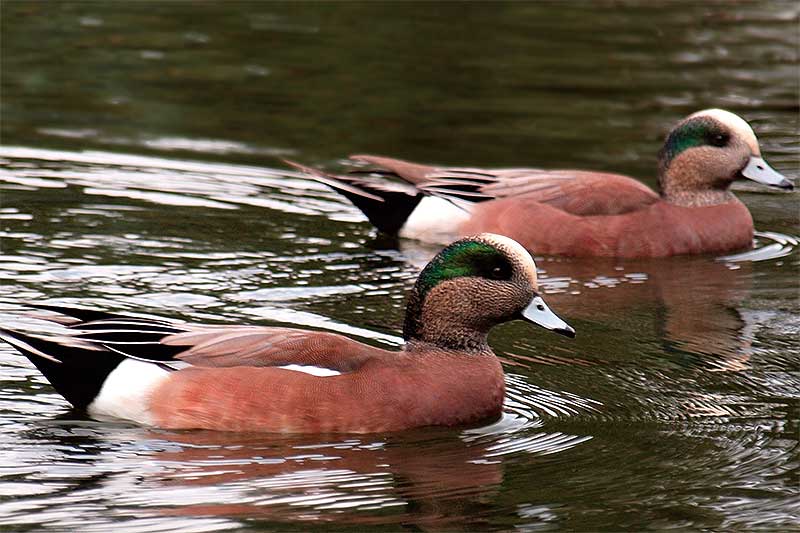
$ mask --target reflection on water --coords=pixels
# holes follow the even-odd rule
[[[543,266],[548,276],[553,275],[557,279],[570,279],[577,290],[555,288],[549,299],[569,316],[591,318],[608,314],[618,316],[622,321],[617,327],[623,330],[627,320],[639,310],[651,310],[651,324],[642,326],[652,328],[664,344],[664,356],[670,356],[685,364],[692,361],[709,369],[740,370],[749,355],[752,325],[748,326],[737,309],[750,293],[750,263],[734,265],[711,261],[707,258],[677,258],[671,261],[632,262],[621,265],[593,263],[591,272],[586,272],[586,265],[576,265],[566,262],[546,262]],[[592,290],[592,298],[580,297],[587,294],[587,287]]]
[[[189,515],[243,516],[287,520],[341,521],[354,524],[389,523],[411,519],[416,522],[443,527],[461,515],[464,509],[497,491],[503,476],[501,463],[484,460],[485,446],[467,446],[445,435],[433,440],[431,435],[392,441],[378,437],[364,440],[346,439],[323,442],[315,440],[264,443],[263,436],[244,436],[226,441],[221,449],[219,435],[194,434],[170,435],[170,443],[181,443],[180,449],[159,453],[152,457],[165,468],[157,479],[157,484],[167,489],[160,505],[162,513]],[[223,502],[212,497],[204,500],[196,488],[223,485],[231,490]],[[194,493],[195,497],[191,505],[174,496],[176,489]],[[367,511],[345,516],[342,511]],[[427,453],[418,453],[421,445]]]
[[[436,249],[419,243],[379,239],[357,210],[328,189],[281,168],[281,156],[325,165],[352,151],[382,153],[424,161],[492,167],[529,165],[618,171],[652,181],[655,153],[673,121],[703,107],[727,107],[752,121],[768,161],[790,177],[797,177],[797,6],[781,2],[577,5],[559,3],[443,4],[431,9],[395,3],[197,4],[5,3],[0,21],[3,102],[0,164],[0,324],[37,330],[42,322],[19,317],[24,300],[46,300],[195,321],[298,325],[337,331],[383,346],[398,346],[406,291]],[[499,327],[489,337],[508,374],[505,412],[500,421],[484,427],[363,436],[329,435],[312,437],[163,431],[88,420],[74,413],[25,359],[0,344],[0,448],[0,528],[102,531],[306,530],[310,521],[338,530],[639,530],[647,528],[785,530],[796,525],[800,374],[797,193],[775,194],[750,187],[738,190],[758,228],[755,250],[722,258],[696,257],[656,261],[536,258],[548,303],[579,330],[574,342],[518,322]]]
[[[400,435],[351,438],[288,437],[208,432],[170,432],[96,426],[91,423],[44,426],[28,437],[46,450],[56,440],[63,441],[66,448],[81,449],[81,461],[93,464],[93,474],[73,463],[75,478],[40,487],[40,496],[49,495],[56,509],[68,503],[57,496],[77,483],[82,486],[83,505],[92,505],[92,496],[104,493],[113,498],[120,517],[130,516],[128,509],[144,509],[146,516],[244,517],[275,521],[334,521],[338,524],[362,525],[413,522],[430,527],[449,528],[458,523],[473,505],[485,508],[503,484],[504,467],[486,442],[464,443],[454,432],[430,431]],[[540,434],[530,442],[538,442],[535,453],[570,449],[566,436]],[[74,527],[75,520],[54,511],[52,527]],[[11,504],[0,509],[12,515],[22,511]],[[204,520],[200,528],[226,522]],[[17,456],[23,469],[27,467],[26,456]],[[85,525],[100,528],[103,522]],[[171,527],[184,526],[182,521]]]

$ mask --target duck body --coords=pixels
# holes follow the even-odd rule
[[[574,214],[541,202],[504,199],[475,205],[470,217],[458,227],[457,233],[471,233],[477,230],[516,236],[527,249],[546,255],[571,256],[604,256],[628,258],[651,258],[690,254],[719,254],[750,248],[753,241],[753,220],[746,206],[735,197],[728,202],[711,206],[689,207],[657,201],[638,209],[619,214],[604,214],[590,215]]]
[[[195,367],[178,372],[154,390],[151,399],[151,425],[173,429],[197,427],[199,420],[203,428],[232,431],[250,430],[255,427],[261,431],[300,433],[328,433],[333,432],[362,433],[398,431],[421,426],[449,426],[472,425],[500,417],[504,395],[504,376],[499,360],[490,352],[465,357],[461,354],[420,347],[390,353],[375,348],[356,369],[336,376],[322,377],[277,367],[251,368],[234,367],[224,368]],[[214,402],[203,400],[213,396]]]
[[[47,338],[0,327],[0,337],[26,355],[72,405],[96,418],[115,418],[160,428],[297,433],[365,433],[403,430],[415,427],[473,425],[500,417],[505,393],[503,368],[487,343],[488,331],[496,324],[522,318],[570,337],[575,332],[547,308],[538,293],[535,264],[520,244],[499,235],[484,234],[454,242],[443,250],[423,270],[409,298],[404,329],[405,345],[397,352],[366,345],[338,334],[281,327],[200,325],[44,304],[29,305],[48,314],[44,318],[65,327],[65,333]]]
[[[722,254],[753,247],[753,221],[747,207],[728,190],[733,181],[746,178],[789,190],[793,184],[764,163],[754,132],[743,119],[727,111],[711,109],[687,117],[673,129],[659,155],[659,193],[633,178],[617,174],[578,170],[488,169],[428,166],[380,156],[356,155],[350,159],[369,166],[346,175],[335,175],[290,163],[343,194],[365,213],[371,222],[381,231],[430,242],[441,242],[476,232],[491,232],[509,236],[537,254],[572,256],[606,256],[632,258],[650,258],[689,254]]]

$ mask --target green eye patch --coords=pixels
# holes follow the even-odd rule
[[[432,262],[427,265],[420,275],[417,284],[420,295],[423,299],[429,291],[443,281],[460,277],[474,276],[498,280],[511,278],[513,268],[507,258],[495,248],[488,244],[469,240],[455,242],[443,250]]]
[[[687,121],[673,130],[668,137],[659,155],[664,168],[668,167],[671,161],[681,153],[690,148],[701,146],[723,147],[728,143],[730,136],[726,129],[715,120],[708,117],[698,117]]]

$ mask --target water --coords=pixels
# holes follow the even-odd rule
[[[37,328],[42,324],[19,316],[24,300],[46,300],[214,323],[293,324],[337,331],[379,346],[398,346],[406,291],[436,248],[408,241],[384,243],[346,200],[286,169],[280,157],[333,167],[347,153],[378,153],[443,164],[591,168],[629,173],[651,184],[659,142],[673,121],[700,108],[719,106],[740,113],[752,123],[771,166],[798,178],[798,8],[791,2],[726,3],[470,4],[318,3],[131,4],[3,2],[2,9],[2,146],[0,150],[0,312],[4,325]],[[490,338],[509,376],[506,415],[492,426],[459,430],[425,429],[401,434],[304,436],[163,431],[84,419],[67,405],[23,357],[0,345],[0,527],[12,530],[150,531],[307,530],[310,524],[334,530],[594,530],[598,529],[796,527],[800,516],[798,433],[800,429],[800,324],[797,196],[746,186],[737,193],[751,209],[758,232],[756,251],[720,258],[702,257],[647,261],[536,257],[549,305],[579,330],[573,342],[517,322],[497,328]]]

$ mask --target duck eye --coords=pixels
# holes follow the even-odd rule
[[[726,145],[728,141],[728,137],[723,134],[714,134],[710,140],[712,145],[718,147],[722,147]]]
[[[489,279],[496,280],[507,280],[511,279],[511,269],[510,265],[504,264],[498,264],[492,265],[484,275]]]

